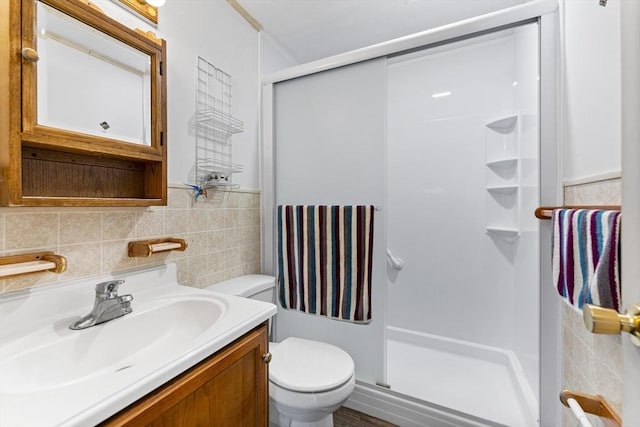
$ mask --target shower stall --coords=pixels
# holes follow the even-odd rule
[[[342,347],[354,357],[358,386],[347,405],[403,425],[487,425],[538,426],[545,389],[555,387],[541,375],[541,355],[552,354],[555,331],[541,331],[541,305],[545,305],[545,293],[540,286],[549,256],[546,250],[549,230],[539,225],[532,213],[537,205],[557,202],[555,142],[550,118],[555,100],[544,84],[553,52],[546,52],[555,2],[539,1],[296,68],[269,77],[263,89],[264,271],[277,275],[273,216],[276,205],[375,205],[372,283],[372,322],[366,325],[337,321],[280,308],[275,327],[276,340],[294,336],[325,341]]]
[[[538,89],[538,44],[536,24],[528,24],[388,60],[387,75],[387,246],[392,254],[403,261],[402,270],[390,263],[387,305],[387,381],[391,389],[506,425],[527,426],[537,419],[539,294],[538,222],[532,213],[539,204]]]

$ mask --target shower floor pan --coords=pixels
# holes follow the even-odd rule
[[[516,427],[534,427],[538,425],[537,417],[538,409],[537,400],[526,379],[519,362],[512,352],[393,327],[387,327],[387,380],[392,390],[419,399],[475,416],[499,424]]]

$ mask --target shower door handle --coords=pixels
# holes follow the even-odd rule
[[[401,270],[404,266],[404,264],[403,260],[393,255],[393,254],[388,247],[387,250],[387,258],[392,267],[397,270]]]

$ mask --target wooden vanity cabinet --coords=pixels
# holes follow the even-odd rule
[[[0,5],[0,206],[139,206],[166,205],[167,197],[166,60],[166,42],[128,28],[96,9],[87,0],[1,0]],[[38,28],[38,7],[53,11],[50,17],[40,19],[44,26],[53,21],[77,23],[100,35],[103,45],[118,52],[128,49],[127,55],[139,54],[143,59],[136,59],[136,66],[143,64],[144,71],[113,58],[92,50],[87,41],[62,24],[58,33]],[[134,91],[117,91],[119,85],[106,80],[92,73],[93,68],[66,59],[73,52],[72,58],[86,58],[93,63],[110,64],[105,76],[118,76],[128,69],[140,74],[127,79],[142,82],[138,100],[146,106],[139,108],[130,107],[122,93],[138,93]],[[117,130],[129,126],[134,121],[135,138],[127,140]],[[49,117],[54,113],[66,112],[73,124]],[[64,79],[65,85],[51,83],[53,74],[58,80],[63,76],[83,76]],[[46,65],[52,59],[58,60],[54,73]],[[48,95],[55,91],[56,106],[49,105]],[[53,51],[45,41],[67,49]],[[117,105],[106,112],[102,110],[107,105]],[[43,78],[39,79],[38,67],[42,67]],[[77,120],[82,120],[82,126],[75,126]],[[141,122],[144,130],[136,129]],[[90,129],[83,127],[86,120]],[[98,91],[98,82],[103,82]]]
[[[268,351],[267,329],[266,322],[221,350],[105,421],[100,425],[104,427],[126,426],[183,427],[214,426],[218,427],[259,426],[268,426],[268,357],[263,357]]]

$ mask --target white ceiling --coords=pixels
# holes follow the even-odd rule
[[[523,3],[526,0],[239,0],[240,4],[256,19],[261,23],[265,30],[297,63],[303,63],[400,37]]]

